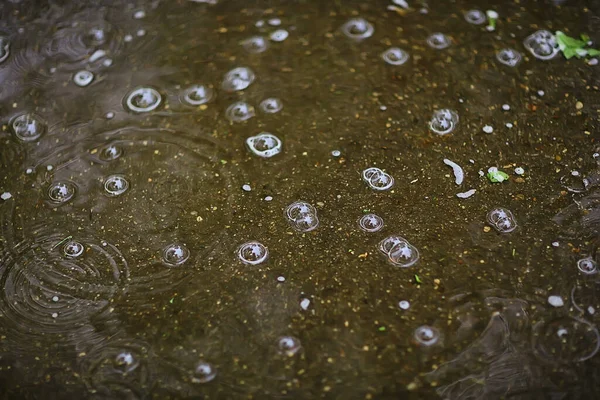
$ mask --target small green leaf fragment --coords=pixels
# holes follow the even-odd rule
[[[386,331],[386,327],[385,326],[381,326],[377,329],[381,332],[382,332]]]
[[[222,160],[221,158],[220,163],[224,165],[227,164],[227,161],[223,159]]]
[[[516,249],[513,248],[512,251],[512,256],[514,257],[516,253]]]
[[[600,54],[600,50],[596,49],[586,49],[588,53],[588,55],[592,57],[599,56]]]
[[[587,43],[585,41],[570,37],[560,31],[557,31],[555,35],[557,40],[558,44],[567,48],[573,48],[575,49],[584,47]]]
[[[421,278],[416,274],[414,276],[415,281],[417,284],[421,284],[422,282]]]
[[[173,304],[174,300],[174,298],[171,298],[169,302],[171,304]]]
[[[509,179],[509,176],[505,172],[497,170],[492,170],[494,171],[488,171],[487,176],[488,179],[493,183],[500,183],[504,181]]]
[[[590,36],[584,33],[585,34],[581,34],[580,37],[582,41],[587,42],[590,40]]]

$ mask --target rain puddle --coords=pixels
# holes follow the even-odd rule
[[[0,6],[0,260],[0,397],[57,399],[278,398],[417,399],[600,398],[600,333],[600,161],[599,90],[600,6],[579,0],[491,3],[472,1],[259,1],[229,0],[98,2],[5,0]]]

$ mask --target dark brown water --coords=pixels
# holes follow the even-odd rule
[[[589,34],[599,47],[600,5],[597,1],[435,2],[409,1],[410,9],[388,9],[392,1],[268,1],[221,0],[215,5],[185,1],[5,1],[0,4],[0,113],[0,195],[0,395],[8,399],[146,399],[150,398],[263,399],[586,399],[599,398],[600,232],[600,67],[583,58],[540,60],[525,48],[523,41],[539,29]],[[494,9],[501,15],[494,32],[465,20],[465,11]],[[443,109],[453,110],[441,124],[455,130],[442,136],[429,129],[433,113]],[[498,62],[497,53],[508,47],[521,54],[521,61],[513,67]],[[450,46],[434,50],[426,40],[436,31],[445,34]],[[508,174],[506,181],[493,184],[485,175],[492,166]],[[444,158],[459,164],[465,180],[459,185]],[[393,46],[396,65],[385,62],[380,54]],[[246,68],[234,79],[225,75],[239,66]],[[347,28],[354,39],[344,34],[344,23],[364,17]],[[357,221],[370,213],[364,225],[374,233],[363,230]],[[455,196],[475,188],[471,198]]]

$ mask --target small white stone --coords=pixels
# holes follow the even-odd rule
[[[511,128],[513,127],[513,124],[509,122],[505,124],[506,127],[510,129]]]
[[[381,105],[380,108],[381,111],[385,111],[387,110],[387,106],[383,105]]]
[[[52,313],[52,318],[57,318],[58,317],[58,313]]]
[[[489,134],[493,132],[493,127],[489,125],[485,125],[483,128],[483,132],[487,133]]]
[[[545,92],[542,90],[538,90],[537,94],[541,97],[545,95]]]
[[[140,37],[145,35],[146,33],[147,32],[143,29],[141,29],[136,32],[137,36],[139,36]]]
[[[552,246],[555,247],[559,247],[560,245],[561,244],[557,241],[553,241],[555,242],[552,242]]]
[[[503,106],[502,104],[502,108],[505,112],[506,111],[510,110],[510,105],[506,104],[504,104]]]
[[[264,199],[264,200],[269,202],[273,200],[273,197],[271,196],[266,196]]]
[[[107,67],[111,66],[113,62],[112,59],[106,58],[108,59],[106,59],[101,63],[106,67]]]
[[[145,17],[146,15],[145,11],[141,10],[136,12],[135,12],[133,16],[136,19],[141,19]]]
[[[52,299],[53,302],[57,302],[59,301],[59,297],[57,296],[53,296]]]
[[[599,158],[600,158],[600,153],[594,153],[592,156],[594,159]]]
[[[0,195],[0,198],[5,201],[11,198],[12,196],[12,194],[8,192],[5,192]]]
[[[281,24],[281,20],[278,18],[272,18],[268,20],[268,24],[272,26],[280,26]]]
[[[307,310],[310,305],[311,302],[310,301],[308,298],[303,298],[300,303],[300,307],[304,310]]]
[[[517,169],[516,167],[514,171],[515,173],[515,174],[519,175],[523,175],[525,171],[524,170],[522,167],[517,167]]]
[[[587,310],[589,314],[593,315],[594,313],[595,315],[595,310],[593,306],[589,306]]]
[[[588,65],[594,66],[598,64],[599,62],[600,61],[596,58],[593,58],[588,61]]]
[[[408,301],[404,300],[403,300],[398,303],[398,304],[401,309],[406,310],[410,308],[410,303]]]
[[[52,171],[54,167],[51,165],[47,165],[46,169],[48,170],[46,171]]]
[[[103,57],[107,54],[106,53],[104,50],[96,50],[89,58],[89,62],[94,62]]]
[[[25,172],[27,173],[25,174],[31,174],[33,173],[33,169],[31,168],[27,168]]]
[[[110,119],[114,118],[115,114],[114,112],[109,112],[104,116],[108,119]]]
[[[265,21],[263,20],[258,20],[255,24],[256,27],[259,28],[263,27],[265,25]]]
[[[133,40],[133,36],[129,34],[128,34],[124,36],[123,40],[126,42],[131,42]]]
[[[252,190],[250,185],[246,184],[245,183],[242,187],[243,190],[247,192],[250,192]]]
[[[275,42],[281,42],[287,39],[289,35],[289,33],[284,29],[278,29],[270,34],[270,39]]]
[[[278,282],[284,282],[286,280],[285,277],[281,276],[278,276],[277,279]]]
[[[571,175],[576,177],[580,175],[579,171],[573,170],[572,172],[571,170]]]
[[[559,296],[554,296],[554,295],[548,297],[548,303],[554,307],[562,307],[564,304],[563,299]]]
[[[331,153],[331,155],[335,157],[339,157],[341,155],[341,151],[337,150],[333,150]]]

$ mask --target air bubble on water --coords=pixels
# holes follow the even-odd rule
[[[129,183],[125,177],[121,175],[111,175],[105,179],[104,184],[104,189],[106,194],[112,197],[115,197],[121,195],[127,191],[129,187]]]
[[[51,165],[47,165],[46,167],[47,171],[51,171],[55,168]]]
[[[480,25],[486,22],[486,16],[484,12],[480,10],[477,9],[473,9],[468,11],[463,15],[465,19],[468,23],[476,25]]]
[[[113,364],[114,368],[123,374],[129,373],[135,370],[139,366],[139,362],[137,358],[130,352],[125,351],[116,355],[113,360]]]
[[[515,174],[519,175],[523,175],[525,172],[523,168],[521,167],[516,167],[514,171],[515,173]]]
[[[544,30],[539,30],[526,38],[523,43],[525,48],[535,57],[542,60],[550,60],[557,56],[560,51],[560,48],[555,36],[550,31]]]
[[[233,69],[226,73],[224,77],[222,82],[222,86],[223,90],[230,92],[243,90],[247,88],[254,82],[255,78],[255,74],[250,68],[244,67],[238,67]]]
[[[242,190],[247,191],[245,192],[250,192],[252,190],[250,185],[246,184],[245,184],[242,186]]]
[[[276,278],[278,282],[282,283],[285,282],[286,278],[283,276],[279,276]]]
[[[496,58],[500,63],[508,66],[513,67],[517,66],[520,62],[522,58],[521,54],[517,51],[513,49],[508,48],[504,48],[496,53]]]
[[[267,247],[260,243],[256,241],[251,241],[243,244],[238,248],[238,256],[241,261],[245,264],[252,265],[256,265],[264,262],[268,257],[269,253]]]
[[[343,25],[341,29],[344,35],[352,39],[356,40],[360,40],[368,38],[373,35],[374,31],[373,25],[363,18],[353,18],[348,21]]]
[[[410,56],[407,52],[402,49],[395,47],[391,47],[386,50],[381,54],[381,58],[387,63],[391,65],[397,66],[405,64],[409,60]]]
[[[113,61],[112,59],[108,58],[106,59],[101,63],[106,67],[110,67],[112,65]]]
[[[255,116],[255,110],[253,106],[245,102],[240,101],[232,104],[226,109],[225,114],[227,119],[231,121],[236,123],[243,122]]]
[[[67,202],[73,198],[76,192],[76,188],[75,184],[69,181],[61,181],[51,184],[47,191],[49,199],[53,202],[61,204]]]
[[[484,133],[490,134],[493,133],[493,127],[489,125],[485,125],[482,129]]]
[[[53,302],[58,302],[60,300],[58,296],[53,296],[52,299]]]
[[[491,226],[495,228],[498,232],[503,233],[509,233],[515,230],[518,225],[516,220],[514,216],[510,210],[503,208],[496,208],[487,213],[487,219]]]
[[[281,20],[278,18],[272,18],[268,20],[268,24],[272,26],[280,26],[281,24]]]
[[[306,311],[309,307],[311,303],[310,299],[306,298],[304,298],[300,301],[300,305],[301,309]]]
[[[71,241],[67,242],[63,247],[63,254],[67,257],[72,258],[76,258],[82,255],[84,251],[84,245],[79,242],[71,240]]]
[[[296,354],[301,349],[301,345],[300,340],[292,336],[283,336],[278,339],[278,349],[281,354],[288,356],[292,356]]]
[[[128,34],[124,36],[123,40],[126,42],[131,42],[133,40],[133,36],[129,34]]]
[[[563,306],[564,305],[564,301],[563,300],[560,296],[552,295],[548,297],[548,303],[552,306],[558,308]]]
[[[207,383],[211,381],[216,377],[217,373],[216,369],[209,363],[205,361],[201,361],[197,363],[191,378],[191,382],[200,384]]]
[[[369,187],[375,190],[382,191],[388,190],[392,188],[394,184],[394,178],[390,175],[378,168],[374,167],[366,168],[362,173],[363,180],[367,183]]]
[[[341,155],[341,151],[337,150],[333,150],[331,153],[332,156],[335,157],[339,157]]]
[[[595,356],[598,352],[600,348],[600,334],[594,325],[582,319],[570,317],[560,317],[556,319],[548,321],[541,321],[534,326],[533,331],[533,349],[536,356],[551,362],[554,364],[559,363],[571,364],[572,363],[582,362]]]
[[[156,89],[149,87],[140,87],[131,91],[126,98],[126,108],[131,111],[138,113],[143,113],[152,111],[159,107],[162,100],[162,96]]]
[[[169,266],[177,266],[181,265],[187,261],[190,256],[190,251],[182,244],[174,243],[165,247],[162,252],[162,258],[164,263]]]
[[[265,21],[263,20],[258,20],[257,22],[256,20],[255,27],[260,28],[261,28],[265,25]]]
[[[259,106],[262,111],[269,114],[276,113],[282,110],[283,106],[283,104],[281,100],[277,98],[268,98],[261,101],[261,102]]]
[[[244,49],[245,50],[250,53],[262,53],[268,49],[268,41],[262,36],[253,36],[242,41],[241,44]]]
[[[591,257],[584,257],[586,258],[579,259],[577,262],[577,266],[580,271],[585,274],[588,275],[596,274],[598,271],[597,264],[595,260]]]
[[[14,118],[11,122],[12,131],[19,140],[26,142],[34,141],[40,138],[46,131],[46,125],[41,118],[34,114],[30,113],[25,113]]]
[[[110,119],[114,118],[115,114],[114,112],[108,112],[105,116],[105,118]]]
[[[73,80],[76,85],[80,87],[84,87],[89,85],[93,80],[94,78],[94,74],[90,71],[85,70],[81,70],[81,71],[76,72],[73,77]]]
[[[116,145],[107,145],[100,150],[99,153],[98,157],[103,161],[112,161],[120,157],[123,153],[123,151],[121,147]]]
[[[4,36],[0,36],[0,63],[4,62],[9,56],[10,54],[10,42],[8,37]]]
[[[145,18],[146,14],[144,10],[138,10],[140,11],[136,11],[133,16],[135,20],[136,19],[141,19]]]
[[[274,156],[280,153],[282,148],[282,143],[280,139],[276,136],[267,132],[263,132],[258,135],[247,138],[246,141],[247,146],[252,153],[260,157],[265,158],[269,158]]]
[[[414,331],[414,338],[417,343],[424,346],[433,346],[439,341],[440,335],[439,331],[435,328],[427,325],[423,325],[418,328]]]
[[[143,29],[141,29],[137,31],[136,34],[139,37],[141,37],[145,35],[146,33],[147,32]]]
[[[359,226],[363,231],[368,232],[376,232],[382,229],[384,225],[383,219],[377,215],[372,213],[368,214],[362,216],[358,221]]]
[[[510,109],[510,105],[506,104],[504,104],[503,103],[502,108],[505,111],[509,111]]]
[[[388,254],[389,261],[396,266],[400,267],[405,268],[409,267],[417,263],[420,257],[418,250],[412,245],[406,241],[401,241],[393,246],[390,250]]]
[[[214,91],[211,87],[200,84],[190,86],[183,90],[181,98],[184,103],[191,106],[198,106],[209,102],[213,99],[214,95]]]
[[[288,38],[289,34],[287,30],[283,29],[278,29],[270,34],[270,40],[276,42],[282,42],[286,40]]]
[[[58,313],[52,313],[51,316],[53,318],[57,318],[58,317]]]
[[[285,213],[290,224],[295,230],[302,232],[308,232],[316,229],[319,224],[319,220],[317,214],[317,210],[309,203],[302,201],[297,201],[287,206]]]
[[[432,34],[428,37],[426,41],[428,45],[432,48],[439,50],[445,49],[449,47],[450,45],[450,40],[445,34],[438,32]]]
[[[453,110],[449,109],[442,109],[434,111],[431,119],[429,123],[430,130],[439,135],[445,135],[451,133],[455,129],[459,122],[459,117],[457,113]]]
[[[403,300],[398,303],[398,304],[401,309],[406,310],[410,308],[410,303],[408,301],[404,300]]]

